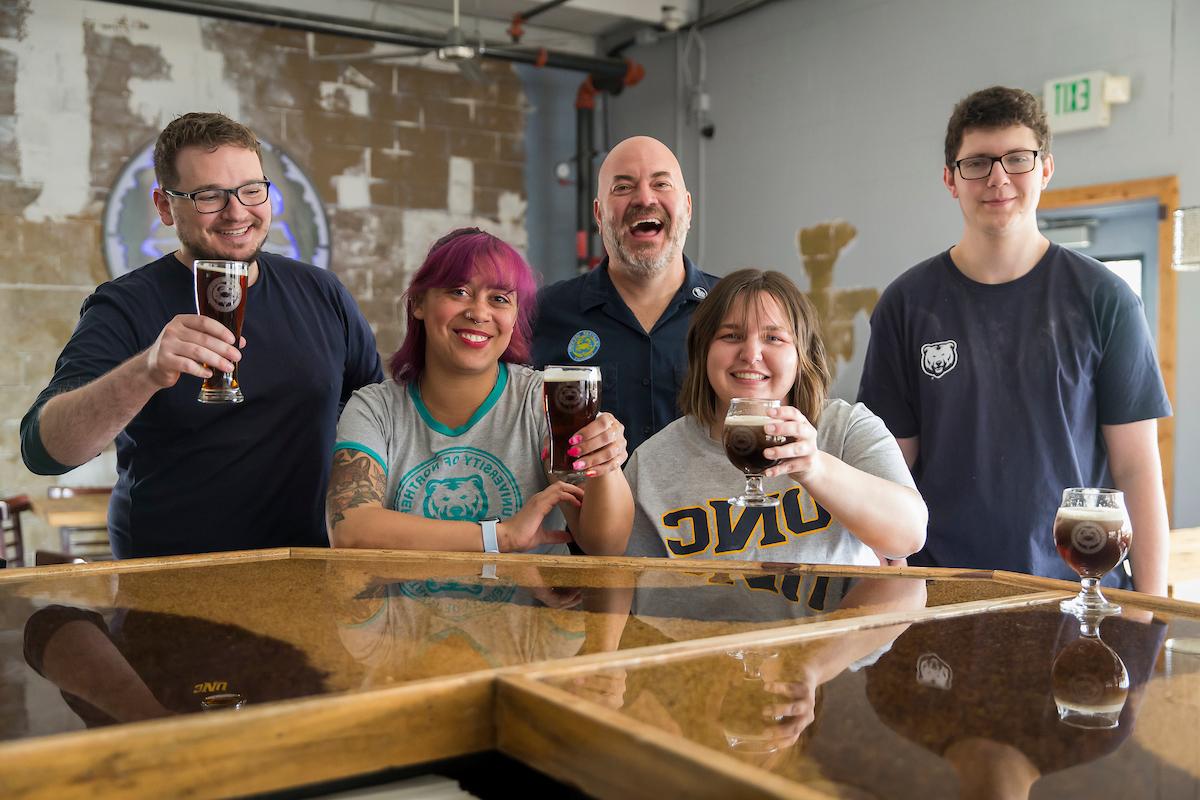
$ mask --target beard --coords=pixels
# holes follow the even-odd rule
[[[659,274],[680,257],[689,226],[690,220],[669,217],[663,221],[665,238],[662,248],[656,251],[648,246],[630,248],[625,246],[620,234],[624,227],[623,223],[606,218],[601,228],[602,240],[610,257],[622,263],[637,277],[648,278]],[[625,216],[630,219],[635,219],[643,209],[636,209]]]
[[[262,252],[267,238],[267,231],[265,230],[253,253],[245,257],[234,255],[227,252],[222,252],[218,249],[195,240],[190,235],[186,235],[177,228],[176,235],[184,249],[190,254],[194,260],[220,260],[243,261],[247,263],[254,263]]]

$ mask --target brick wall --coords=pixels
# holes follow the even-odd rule
[[[329,61],[310,57],[369,52],[371,43],[80,0],[9,0],[0,6],[0,238],[0,338],[5,344],[4,367],[0,372],[0,493],[42,493],[51,480],[31,476],[19,461],[18,421],[51,374],[54,360],[72,330],[83,298],[108,276],[101,249],[101,220],[105,199],[124,162],[176,115],[190,110],[220,110],[245,122],[300,164],[318,190],[329,214],[333,269],[353,293],[376,332],[381,353],[390,354],[403,336],[397,309],[400,294],[432,240],[457,224],[478,224],[525,248],[523,150],[525,103],[520,82],[508,64],[484,63],[488,83],[471,83],[452,68],[411,62]]]

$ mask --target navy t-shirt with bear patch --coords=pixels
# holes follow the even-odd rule
[[[882,418],[896,438],[919,437],[919,456],[913,474],[930,511],[927,544],[909,563],[932,566],[1002,569],[1073,580],[1078,578],[1056,553],[1050,530],[1064,487],[1113,486],[1101,427],[1169,416],[1171,412],[1140,300],[1123,280],[1095,260],[1053,244],[1030,273],[1004,284],[981,284],[963,275],[946,251],[908,270],[886,289],[871,317],[871,334],[858,399]],[[1119,568],[1108,575],[1105,584],[1130,586],[1129,577]]]

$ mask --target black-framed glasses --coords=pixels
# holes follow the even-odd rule
[[[1030,172],[1035,168],[1037,158],[1040,154],[1040,150],[1016,150],[997,157],[989,156],[973,156],[957,160],[954,164],[963,179],[972,180],[987,178],[991,173],[996,162],[1000,162],[1006,173],[1010,175],[1022,174]]]
[[[225,209],[231,196],[236,196],[241,204],[248,207],[260,205],[268,201],[271,184],[269,180],[250,181],[235,188],[210,188],[189,192],[179,192],[174,190],[163,188],[163,192],[170,197],[191,199],[197,213],[205,214],[217,213]]]

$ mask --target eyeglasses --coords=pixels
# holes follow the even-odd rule
[[[998,157],[988,156],[974,156],[958,160],[953,162],[962,178],[968,180],[976,180],[986,178],[990,175],[996,162],[1000,162],[1006,173],[1010,175],[1022,174],[1030,172],[1035,168],[1039,150],[1017,150]]]
[[[170,197],[190,199],[198,213],[207,214],[220,212],[226,208],[231,196],[236,196],[241,204],[248,207],[261,205],[267,201],[271,184],[269,179],[249,182],[238,187],[229,189],[221,188],[213,188],[203,189],[192,192],[180,192],[163,188],[163,192]]]

